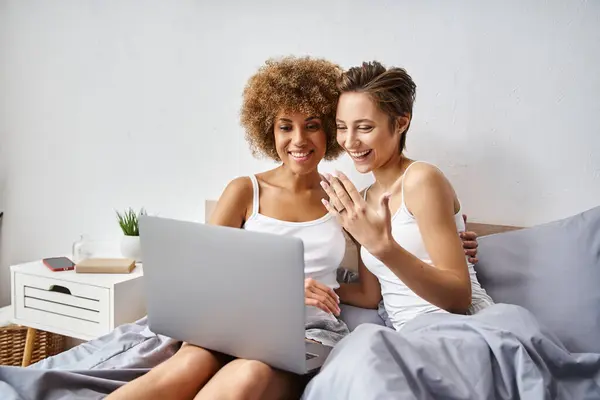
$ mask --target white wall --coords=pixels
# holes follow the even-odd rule
[[[173,217],[202,218],[204,198],[216,198],[230,178],[271,167],[271,163],[252,159],[237,120],[243,83],[267,57],[287,54],[324,56],[347,67],[372,58],[407,68],[419,86],[416,113],[408,141],[409,155],[439,164],[452,179],[472,220],[529,225],[566,216],[600,204],[600,3],[583,1],[478,1],[283,1],[221,2],[197,1],[64,1],[0,0],[0,148],[7,174],[0,272],[0,306],[9,300],[7,265],[67,251],[81,232],[97,238],[115,238],[119,235],[113,209],[144,206],[151,212]],[[346,158],[334,164],[349,173],[353,168]],[[368,176],[351,175],[360,185],[369,182]]]

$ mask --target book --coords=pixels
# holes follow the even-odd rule
[[[75,273],[130,273],[135,267],[135,260],[127,258],[88,258],[76,264],[75,269]]]

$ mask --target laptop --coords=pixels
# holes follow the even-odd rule
[[[286,236],[248,231],[241,229],[141,215],[139,223],[147,311],[149,326],[153,332],[239,358],[259,360],[275,368],[298,374],[306,374],[320,368],[332,348],[305,339],[304,268],[304,252],[302,239]]]

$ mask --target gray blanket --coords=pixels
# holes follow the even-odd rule
[[[5,400],[28,399],[46,399],[50,400],[69,399],[101,399],[124,384],[147,372],[151,368],[171,357],[180,348],[180,342],[150,331],[145,318],[135,323],[120,326],[109,334],[85,343],[58,355],[41,361],[27,368],[0,366],[0,399]]]
[[[332,352],[321,372],[309,384],[304,395],[304,399],[358,399],[362,400],[398,398],[405,399],[600,399],[600,354],[570,354],[554,336],[540,327],[530,313],[518,306],[494,305],[474,316],[439,314],[426,315],[409,322],[401,332],[371,324],[362,325],[340,342]],[[173,355],[180,344],[172,339],[152,333],[147,327],[145,319],[137,323],[124,325],[109,334],[27,368],[0,367],[0,399],[99,399]]]
[[[490,307],[473,316],[463,316],[448,314],[432,314],[419,317],[409,323],[399,332],[372,324],[362,325],[335,347],[321,371],[309,384],[304,393],[303,399],[353,399],[360,400],[397,398],[406,399],[600,399],[600,354],[572,354],[550,333],[540,326],[529,312],[517,306],[499,304]]]

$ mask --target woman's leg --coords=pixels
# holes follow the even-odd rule
[[[298,398],[302,395],[303,383],[302,377],[289,373],[274,369],[262,362],[242,359],[236,359],[225,366],[203,387],[194,400],[250,400],[263,399],[268,400]]]
[[[120,388],[106,398],[112,400],[125,399],[129,400],[144,399],[192,399],[206,383],[229,359],[225,356],[192,345],[184,344],[178,352],[171,358],[155,367],[143,376],[134,380]]]

